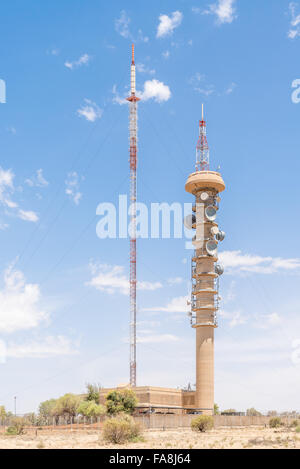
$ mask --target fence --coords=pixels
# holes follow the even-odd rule
[[[37,422],[26,425],[26,430],[69,431],[84,431],[88,430],[97,431],[101,431],[104,422],[107,417],[92,418],[81,417],[65,418],[60,417],[59,419],[52,418],[47,419],[42,423]],[[191,422],[196,415],[145,414],[133,417],[145,430],[164,430],[171,429],[190,428]],[[269,420],[273,417],[261,416],[234,416],[216,415],[214,419],[215,428],[222,427],[238,427],[261,426],[268,426]],[[5,433],[7,429],[13,422],[13,417],[0,421],[0,432]],[[283,424],[289,425],[297,418],[294,416],[289,416],[285,417],[280,417]]]

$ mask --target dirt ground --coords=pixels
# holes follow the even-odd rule
[[[20,436],[8,436],[0,433],[0,449],[100,449],[104,448],[111,449],[141,449],[145,448],[152,449],[246,449],[300,449],[300,434],[291,429],[273,429],[256,427],[238,428],[234,428],[222,427],[206,433],[197,433],[193,432],[189,429],[182,429],[161,431],[149,430],[144,431],[143,436],[143,441],[121,445],[111,445],[104,442],[102,438],[101,432],[93,430],[78,431],[62,430],[46,430],[29,431],[25,434]]]

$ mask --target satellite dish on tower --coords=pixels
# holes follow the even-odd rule
[[[210,221],[215,221],[215,220],[217,216],[217,211],[215,207],[211,205],[207,207],[206,206],[205,212],[206,218]]]
[[[217,250],[218,246],[217,242],[213,240],[208,240],[206,244],[206,249],[207,253],[211,256],[215,256],[217,254]]]
[[[216,239],[219,241],[223,241],[225,239],[226,233],[223,231],[219,231],[216,235]]]
[[[211,231],[211,234],[215,236],[219,233],[219,230],[217,226],[213,226],[210,231]]]
[[[193,214],[189,215],[187,215],[184,219],[184,226],[188,229],[192,229],[194,224],[196,223],[196,216]]]
[[[200,196],[201,200],[204,201],[208,200],[209,196],[210,195],[205,192],[203,192]]]
[[[222,265],[218,264],[216,264],[215,267],[215,271],[219,276],[223,275],[224,271],[224,267]]]

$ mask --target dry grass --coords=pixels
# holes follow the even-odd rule
[[[95,430],[81,430],[77,431],[63,430],[54,430],[28,431],[25,435],[15,436],[9,436],[0,434],[0,449],[70,449],[132,448],[141,449],[141,448],[160,449],[229,449],[276,449],[300,449],[300,436],[293,429],[287,430],[288,429],[277,430],[266,428],[246,427],[248,428],[229,428],[226,427],[213,430],[206,433],[197,433],[193,432],[189,429],[184,429],[160,431],[156,430],[144,431],[143,440],[122,445],[113,445],[105,443],[100,432]]]

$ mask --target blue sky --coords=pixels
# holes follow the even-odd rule
[[[16,395],[19,413],[34,410],[40,401],[69,392],[81,392],[88,381],[110,386],[128,382],[128,335],[129,303],[127,284],[129,265],[128,239],[100,240],[96,235],[98,203],[107,202],[117,204],[119,194],[129,193],[128,145],[128,108],[122,103],[129,89],[130,42],[136,44],[137,88],[142,98],[139,108],[138,198],[142,202],[192,202],[184,188],[186,177],[193,171],[201,104],[205,104],[212,169],[220,165],[227,189],[221,199],[220,226],[227,232],[220,257],[227,270],[221,281],[222,305],[216,337],[216,400],[222,409],[232,407],[241,410],[254,406],[263,411],[299,409],[300,334],[299,295],[300,256],[298,246],[299,181],[300,107],[292,101],[292,82],[299,78],[300,24],[300,2],[226,0],[142,2],[65,1],[43,2],[14,0],[1,6],[0,79],[6,82],[6,103],[0,103],[1,158],[0,163],[0,286],[0,339],[7,356],[1,365],[0,403],[11,409]],[[185,249],[185,239],[144,239],[138,241],[138,276],[142,284],[138,294],[138,384],[179,387],[195,382],[194,369],[195,336],[186,316],[186,299],[190,286],[190,252]]]

